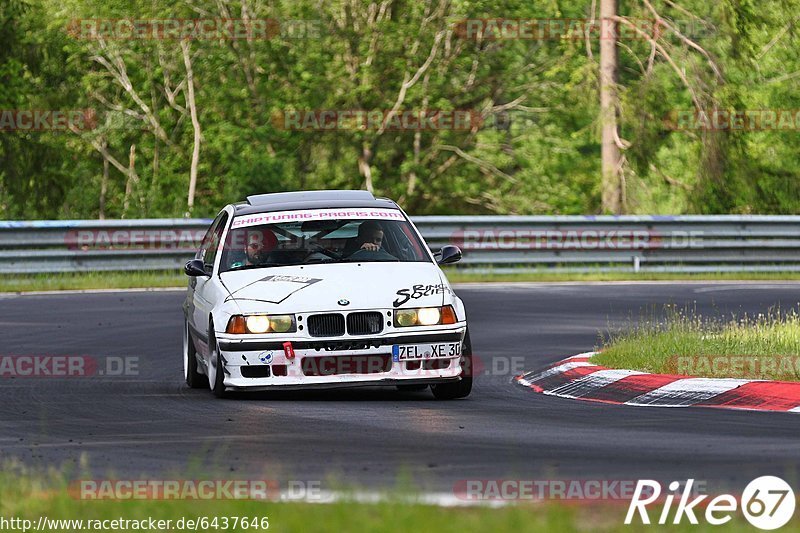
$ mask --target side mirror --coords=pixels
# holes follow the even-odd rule
[[[441,250],[435,254],[434,254],[439,265],[456,263],[462,259],[462,253],[460,249],[456,246],[450,245],[446,245],[441,248]]]
[[[184,267],[184,271],[187,276],[195,277],[200,276],[206,276],[209,274],[205,271],[204,262],[200,259],[194,259],[187,262]]]

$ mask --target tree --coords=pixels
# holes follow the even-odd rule
[[[617,0],[600,0],[600,101],[601,145],[601,169],[602,211],[618,215],[624,210],[624,185],[622,179],[622,160],[619,145],[619,136],[617,126],[617,118],[619,107],[619,99],[617,93],[618,67],[617,44],[618,24],[617,19],[618,15]]]
[[[701,128],[676,129],[667,122],[678,111],[710,112],[737,109],[798,109],[800,102],[796,88],[800,59],[796,28],[800,0],[783,0],[757,7],[743,0],[640,0],[631,2],[570,0],[547,4],[518,0],[330,0],[278,0],[8,0],[0,6],[0,100],[3,109],[95,109],[96,128],[74,132],[0,132],[0,215],[6,218],[210,216],[219,206],[256,192],[325,188],[363,188],[397,199],[414,214],[507,214],[800,212],[800,139],[795,130],[707,131]],[[69,32],[73,19],[198,19],[271,20],[278,31],[265,39],[199,38],[183,42],[179,39],[78,38]],[[476,118],[466,130],[387,128],[323,130],[282,128],[273,118],[292,111],[325,111],[372,110],[393,116],[409,113],[468,111]],[[491,20],[518,21],[599,20],[600,33],[570,35],[571,29],[548,38],[507,36]],[[459,20],[486,23],[470,36],[459,31]]]

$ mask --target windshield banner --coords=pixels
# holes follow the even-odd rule
[[[394,209],[375,209],[343,208],[341,209],[328,209],[270,212],[238,217],[233,220],[231,228],[236,228],[267,224],[296,221],[323,220],[352,219],[406,220],[401,211]]]

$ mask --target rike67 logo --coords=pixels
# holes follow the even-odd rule
[[[792,518],[796,503],[794,492],[783,479],[773,476],[762,476],[751,481],[742,493],[740,502],[731,494],[721,494],[706,502],[707,495],[692,496],[693,479],[688,479],[680,492],[681,483],[674,481],[668,485],[669,492],[663,499],[663,506],[656,523],[662,525],[669,524],[680,524],[684,518],[692,524],[699,524],[695,507],[702,503],[705,508],[704,518],[707,523],[714,525],[721,525],[729,522],[739,506],[747,521],[758,529],[771,530],[780,528]],[[652,524],[647,506],[658,501],[662,494],[661,484],[653,480],[638,480],[624,523],[628,525],[632,523],[637,512],[643,524]],[[678,502],[673,511],[673,503],[677,498]]]

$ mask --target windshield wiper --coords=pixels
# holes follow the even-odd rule
[[[266,267],[281,266],[281,264],[273,262],[266,263],[262,263],[249,265],[244,265],[228,269],[225,272],[244,270],[251,269]]]
[[[322,258],[314,258],[297,264],[304,265],[310,264],[327,263],[331,263],[340,262],[340,260],[329,257]]]
[[[361,263],[380,262],[397,262],[401,261],[397,258],[380,257],[376,258],[375,257],[367,258],[359,257],[361,258],[345,258],[341,261],[346,262],[357,262]]]

